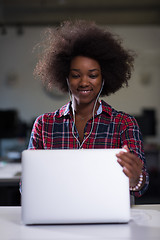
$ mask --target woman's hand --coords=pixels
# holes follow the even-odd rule
[[[142,172],[143,163],[140,158],[139,158],[134,154],[130,152],[127,146],[124,146],[124,149],[128,152],[125,152],[121,151],[120,153],[116,154],[118,163],[122,166],[124,174],[129,177],[130,185],[130,187],[134,187],[138,184],[140,175]]]

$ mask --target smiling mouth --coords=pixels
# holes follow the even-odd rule
[[[88,96],[91,92],[93,90],[89,90],[83,89],[85,90],[81,89],[78,89],[79,94],[83,96]]]
[[[83,93],[91,92],[93,90],[91,89],[78,89],[79,92],[85,92]]]
[[[79,92],[81,92],[86,93],[92,91],[90,90],[79,90]]]

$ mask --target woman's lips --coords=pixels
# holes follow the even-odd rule
[[[91,93],[90,92],[93,90],[89,89],[78,89],[78,92],[83,95],[87,95]]]

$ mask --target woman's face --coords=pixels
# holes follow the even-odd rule
[[[76,57],[72,59],[70,67],[69,78],[69,87],[73,97],[75,101],[79,104],[84,103],[88,104],[94,102],[101,88],[102,82],[102,78],[101,69],[99,63],[95,60],[94,59],[82,56],[76,56]]]

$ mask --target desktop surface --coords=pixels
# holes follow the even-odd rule
[[[139,239],[156,240],[160,239],[160,205],[134,205],[131,210],[131,221],[127,224],[86,224],[64,225],[32,225],[26,226],[22,224],[21,219],[21,207],[0,207],[0,231],[1,239],[7,240],[14,239],[18,240],[35,239],[41,239],[45,240],[52,239],[68,239],[72,240],[81,239],[93,239],[91,240],[99,239],[112,239],[116,240],[121,239],[127,240],[134,239],[134,240]]]

